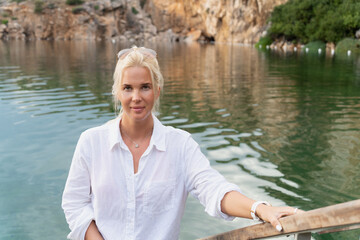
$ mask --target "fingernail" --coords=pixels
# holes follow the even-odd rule
[[[277,225],[276,228],[280,233],[282,230],[282,229],[281,225]]]

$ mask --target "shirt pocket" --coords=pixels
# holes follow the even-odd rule
[[[168,211],[173,208],[174,208],[175,196],[175,178],[174,180],[158,181],[150,183],[146,190],[145,191],[145,206],[144,211],[150,214],[157,214],[162,213]]]

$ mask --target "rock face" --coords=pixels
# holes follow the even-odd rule
[[[128,3],[124,0],[88,2],[79,6],[69,6],[65,4],[48,4],[43,6],[41,13],[34,13],[34,6],[32,2],[26,2],[18,4],[14,3],[9,4],[1,8],[1,12],[6,13],[11,19],[6,25],[1,28],[0,37],[8,39],[62,39],[66,40],[77,39],[97,39],[95,40],[125,37],[128,39],[136,38],[140,38],[147,34],[149,38],[155,36],[157,32],[156,27],[152,26],[150,18],[143,18],[141,14],[134,14],[129,10]]]
[[[152,17],[153,23],[157,26],[160,31],[171,28],[176,33],[183,34],[189,31],[200,30],[204,38],[221,42],[253,43],[259,40],[260,37],[267,28],[266,20],[270,15],[274,7],[288,1],[286,0],[195,0],[151,0],[147,2],[145,9]]]
[[[13,2],[3,3],[0,7],[0,13],[4,18],[0,27],[0,38],[7,39],[62,39],[66,40],[77,39],[114,39],[134,41],[138,40],[153,41],[159,40],[174,41],[190,41],[207,40],[220,42],[255,43],[267,28],[266,20],[275,6],[286,2],[287,0],[195,0],[91,0],[77,6],[69,6],[62,2],[43,3],[36,8],[36,2],[23,2],[18,4]]]

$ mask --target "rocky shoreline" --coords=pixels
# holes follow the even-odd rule
[[[0,3],[0,38],[6,40],[18,39],[31,40],[39,39],[44,40],[101,40],[124,41],[183,41],[187,42],[198,41],[208,41],[253,44],[266,32],[267,27],[266,20],[275,6],[284,3],[288,0],[237,0],[233,1],[201,0],[196,1],[186,0],[171,1],[167,0],[91,0],[73,6],[61,1],[36,1],[12,2],[7,1]]]
[[[283,40],[276,40],[278,41],[274,41],[272,44],[264,46],[258,47],[263,48],[267,48],[275,50],[281,50],[285,52],[289,51],[293,51],[294,52],[299,51],[305,48],[306,50],[306,46],[304,44],[296,43],[297,44]],[[336,47],[334,43],[326,43],[325,46],[325,50],[329,52],[331,52],[335,51],[335,47]]]

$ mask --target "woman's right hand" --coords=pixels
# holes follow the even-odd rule
[[[272,226],[278,230],[278,231],[282,231],[283,228],[280,223],[279,219],[283,217],[293,215],[297,213],[302,213],[305,211],[296,208],[285,206],[287,207],[277,207],[269,206],[262,204],[261,204],[257,207],[256,211],[256,215],[262,219],[263,221],[270,222]]]

